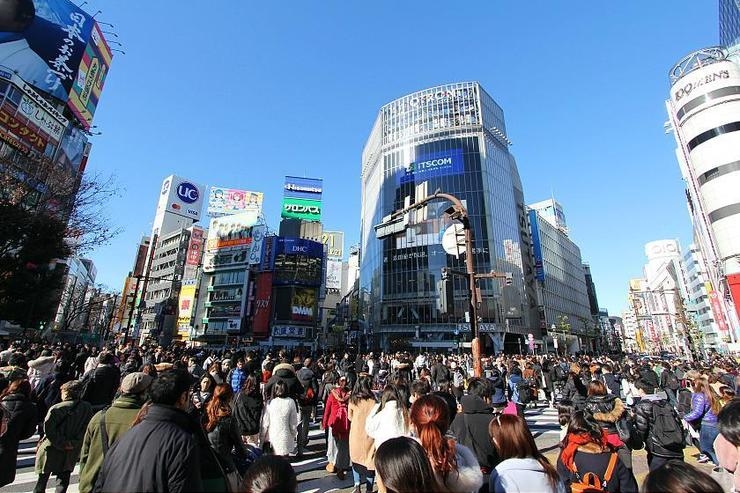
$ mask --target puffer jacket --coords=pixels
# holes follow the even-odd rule
[[[658,393],[645,395],[635,407],[636,427],[642,438],[645,444],[647,451],[656,456],[667,458],[683,458],[683,448],[675,450],[670,450],[658,445],[652,440],[649,439],[649,435],[653,430],[650,429],[654,414],[653,410],[654,406],[670,406],[665,391],[656,392]],[[680,426],[679,422],[676,426]]]
[[[0,402],[4,412],[8,414],[7,432],[0,439],[0,487],[9,484],[15,480],[17,465],[18,445],[21,440],[28,438],[33,434],[38,420],[36,407],[24,394],[7,394]]]
[[[626,409],[622,401],[617,396],[611,395],[604,395],[600,396],[595,395],[587,397],[584,409],[592,414],[594,418],[605,431],[609,434],[613,434],[618,433],[616,426],[616,422],[622,417]]]

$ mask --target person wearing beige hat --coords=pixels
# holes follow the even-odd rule
[[[109,408],[102,410],[95,414],[89,423],[84,437],[80,461],[79,491],[82,493],[91,492],[94,486],[108,448],[121,436],[130,429],[147,398],[146,394],[153,380],[151,376],[142,372],[133,372],[123,378],[120,388],[120,395]]]

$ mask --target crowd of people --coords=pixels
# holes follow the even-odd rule
[[[483,375],[475,378],[470,354],[305,354],[283,350],[269,354],[248,350],[210,351],[202,348],[113,346],[103,348],[16,342],[0,352],[0,486],[14,482],[19,442],[38,433],[35,467],[38,478],[34,491],[43,492],[54,474],[57,492],[65,492],[78,462],[80,492],[203,491],[258,492],[297,491],[298,481],[291,462],[317,450],[309,447],[309,427],[318,422],[324,433],[325,470],[343,480],[351,473],[355,492],[529,492],[683,492],[724,491],[716,478],[732,474],[728,490],[740,491],[740,398],[734,396],[740,385],[737,361],[717,356],[700,362],[625,355],[620,357],[505,355],[483,358]],[[551,462],[538,448],[524,415],[529,406],[556,407],[561,427],[558,457]],[[639,487],[633,469],[633,451],[645,449],[650,472]],[[691,444],[700,450],[699,462],[712,463],[715,476],[684,462],[685,448]]]

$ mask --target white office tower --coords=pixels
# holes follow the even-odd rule
[[[666,104],[677,145],[676,154],[686,186],[686,194],[695,234],[695,240],[706,261],[708,282],[717,293],[723,318],[730,327],[730,338],[734,341],[738,327],[736,308],[740,299],[740,66],[726,58],[726,50],[720,47],[710,47],[691,53],[674,66],[670,74],[671,83],[670,98]]]

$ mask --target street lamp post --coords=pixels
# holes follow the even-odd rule
[[[444,212],[453,220],[458,220],[462,223],[464,230],[466,276],[468,277],[470,326],[472,336],[471,349],[474,367],[474,373],[475,377],[481,377],[483,373],[482,368],[476,294],[476,278],[481,277],[502,277],[498,274],[494,273],[477,276],[475,272],[474,258],[472,253],[473,245],[473,235],[467,210],[458,198],[450,194],[438,190],[433,194],[428,196],[413,204],[386,217],[382,223],[375,226],[376,237],[380,239],[405,231],[408,221],[403,218],[408,212],[421,208],[427,203],[433,200],[441,199],[450,201],[453,205]]]

